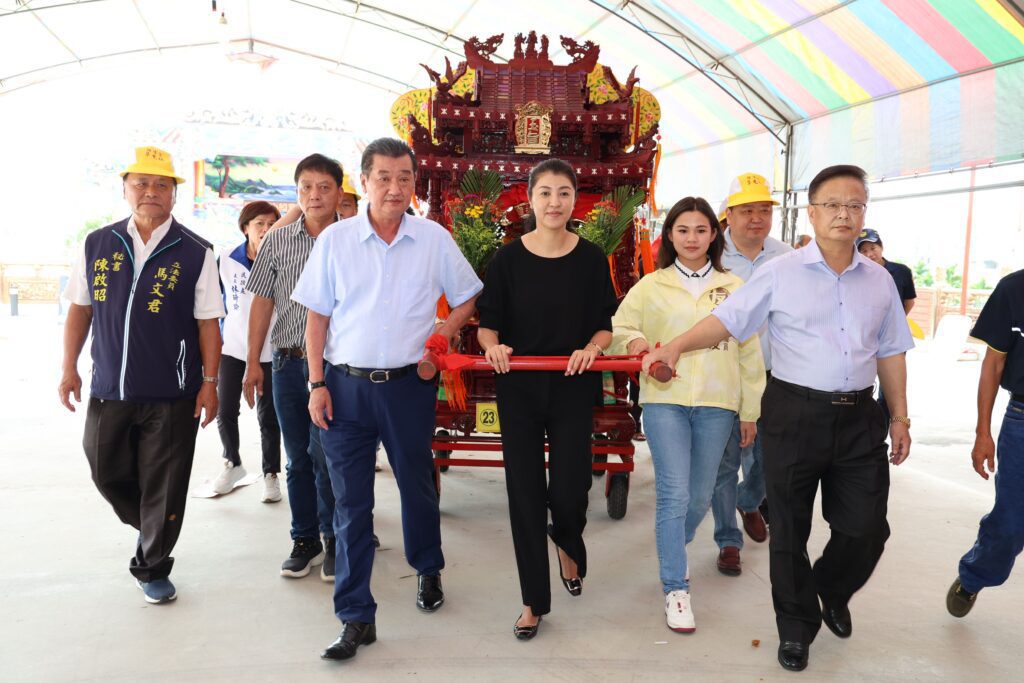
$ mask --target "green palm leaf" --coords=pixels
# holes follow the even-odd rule
[[[645,191],[630,186],[620,186],[602,198],[602,202],[611,202],[617,209],[617,213],[594,222],[588,222],[579,228],[578,234],[601,247],[606,256],[610,256],[618,249],[626,232],[633,223],[635,213],[637,209],[645,200]]]
[[[469,171],[463,176],[460,186],[460,192],[461,196],[475,195],[487,202],[496,202],[503,190],[503,184],[500,175],[493,171],[483,171],[474,169]]]

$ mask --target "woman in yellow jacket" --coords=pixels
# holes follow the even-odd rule
[[[710,505],[719,465],[738,412],[743,445],[753,442],[766,373],[757,336],[742,344],[731,338],[715,347],[681,355],[675,370],[678,376],[663,384],[641,376],[640,397],[645,428],[655,469],[656,505],[655,531],[667,624],[673,631],[688,633],[696,629],[690,602],[689,581],[685,548]],[[656,271],[646,276],[628,292],[613,319],[613,348],[639,354],[689,329],[744,283],[720,265],[725,242],[717,217],[704,198],[686,197],[671,207],[663,227]]]

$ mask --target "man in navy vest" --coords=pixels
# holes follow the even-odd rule
[[[131,217],[90,233],[73,268],[65,295],[71,303],[65,326],[62,378],[59,387],[59,399],[72,413],[71,393],[80,403],[82,381],[77,369],[78,359],[91,327],[92,378],[83,443],[95,485],[122,521],[140,531],[130,569],[148,602],[161,605],[177,598],[169,576],[173,563],[171,553],[181,529],[200,415],[203,428],[217,415],[217,381],[221,343],[218,319],[225,315],[212,245],[177,222],[171,215],[181,177],[175,175],[170,154],[153,146],[136,149],[136,162],[122,172],[124,196],[132,210]]]

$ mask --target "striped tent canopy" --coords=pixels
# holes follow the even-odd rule
[[[678,77],[692,97],[704,101],[704,106],[678,108],[678,124],[666,123],[663,134],[671,141],[668,159],[678,156],[672,177],[688,177],[697,183],[701,167],[758,168],[782,185],[786,149],[792,152],[789,186],[803,189],[817,170],[830,163],[853,162],[867,168],[874,179],[1024,159],[1024,29],[1016,3],[994,0],[678,0],[669,2],[631,3],[634,22],[643,22],[653,39],[669,45],[696,68]],[[670,112],[663,88],[651,88]],[[679,35],[671,36],[669,26],[679,27]]]
[[[380,121],[378,130],[361,123],[358,133],[387,132],[389,106],[401,93],[430,86],[420,63],[442,68],[444,57],[458,61],[465,38],[507,34],[494,59],[510,58],[513,34],[533,30],[551,36],[553,46],[561,34],[600,45],[602,62],[623,78],[635,64],[641,86],[660,101],[663,159],[660,180],[712,198],[723,196],[731,175],[754,170],[799,191],[822,165],[842,161],[862,164],[874,179],[1022,159],[1024,147],[1024,28],[1019,0],[563,0],[555,2],[485,0],[415,3],[399,0],[239,0],[164,2],[157,0],[31,0],[0,6],[0,102],[29,85],[115,59],[147,53],[168,59],[187,50],[244,60],[309,61],[345,85],[348,103],[359,101],[349,119]],[[569,58],[553,50],[555,61]]]

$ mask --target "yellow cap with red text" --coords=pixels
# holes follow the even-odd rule
[[[728,198],[725,205],[730,208],[740,205],[758,202],[770,202],[774,205],[779,205],[778,201],[772,199],[770,186],[765,177],[755,173],[745,173],[733,179],[730,186]]]
[[[135,149],[136,161],[119,174],[122,178],[129,173],[147,174],[173,178],[177,184],[183,183],[184,179],[176,175],[173,166],[171,155],[167,152],[156,147],[146,146]]]

